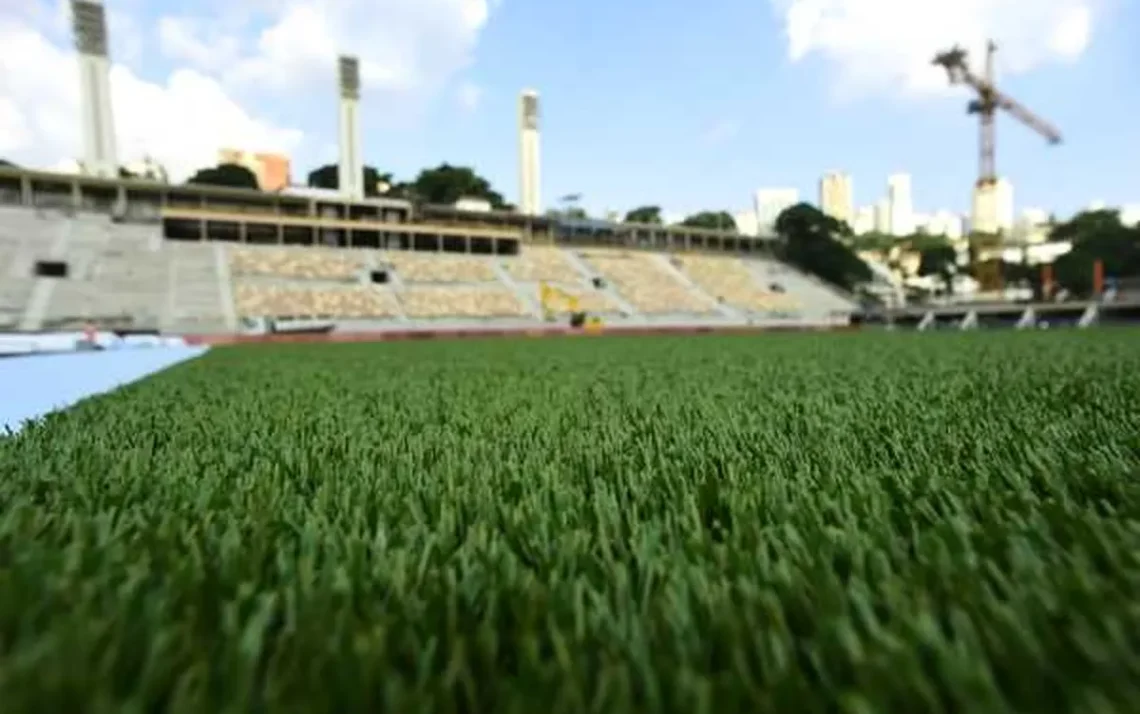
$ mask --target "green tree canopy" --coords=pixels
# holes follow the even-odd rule
[[[921,276],[935,276],[940,278],[948,291],[952,291],[953,277],[956,271],[956,265],[957,253],[949,241],[943,236],[916,235],[912,244],[920,255],[920,261],[917,272]]]
[[[853,235],[850,240],[849,243],[854,250],[861,251],[886,251],[901,241],[900,237],[874,231],[858,235]]]
[[[1118,278],[1131,277],[1140,277],[1140,228],[1123,226],[1118,210],[1097,210],[1079,213],[1070,220],[1056,225],[1050,233],[1051,240],[1070,241],[1072,245],[1071,251],[1059,257],[1054,264],[1054,277],[1057,283],[1076,295],[1087,296],[1093,292],[1093,272],[1096,261],[1103,262],[1105,276]]]
[[[0,168],[18,168],[17,165],[5,159],[0,159]]]
[[[435,204],[453,204],[461,198],[476,198],[488,201],[495,210],[508,210],[514,207],[505,201],[502,195],[493,188],[488,180],[478,175],[472,168],[452,165],[444,163],[436,167],[422,170],[414,181],[397,184],[393,189],[393,193],[409,198]]]
[[[255,175],[247,168],[238,164],[221,164],[215,167],[202,169],[196,172],[186,183],[191,184],[221,186],[233,188],[242,188],[258,190],[259,186]]]
[[[690,215],[681,221],[680,225],[697,228],[717,230],[736,230],[737,228],[734,217],[730,213],[723,211],[703,211],[698,213]]]
[[[870,268],[848,247],[840,241],[850,230],[846,224],[827,215],[808,203],[799,203],[784,210],[778,217],[775,224],[781,256],[791,264],[845,290],[853,290],[860,284],[868,281],[873,277]]]
[[[339,189],[339,170],[337,164],[326,164],[310,172],[307,178],[307,185],[311,187],[335,190]],[[363,170],[363,184],[365,196],[376,196],[384,192],[392,183],[392,173],[380,173],[375,167],[366,165]]]
[[[635,223],[661,225],[663,221],[661,213],[661,208],[658,206],[641,206],[628,211],[625,216],[624,222],[629,223]]]

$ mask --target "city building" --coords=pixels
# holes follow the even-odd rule
[[[1038,208],[1027,208],[1022,210],[1012,230],[1012,234],[1015,241],[1021,243],[1036,244],[1048,241],[1051,228],[1050,217],[1048,211]]]
[[[259,187],[265,191],[280,191],[291,184],[291,163],[289,157],[281,154],[267,153],[258,153],[229,148],[219,150],[217,157],[217,164],[236,164],[245,167],[256,177]]]
[[[856,235],[861,235],[874,232],[876,228],[875,223],[876,212],[874,206],[862,206],[857,210],[851,223],[852,232]]]
[[[965,231],[963,216],[947,210],[939,210],[928,216],[925,222],[925,232],[931,235],[944,235],[952,241],[957,241],[964,237]]]
[[[913,203],[911,185],[911,177],[907,174],[893,174],[888,179],[889,225],[889,233],[896,236],[905,236],[914,232]]]
[[[832,171],[826,174],[820,179],[819,198],[820,209],[826,214],[838,220],[846,222],[850,225],[854,219],[853,187],[851,177],[844,173]]]
[[[757,214],[755,210],[751,209],[733,213],[733,216],[738,232],[744,235],[755,236],[759,235],[759,223],[757,219]]]
[[[798,190],[791,188],[774,188],[772,189],[760,189],[755,192],[754,200],[759,234],[773,233],[777,219],[784,210],[800,202]]]
[[[1011,232],[1014,225],[1014,205],[1012,184],[1007,180],[1002,178],[991,184],[978,184],[974,191],[971,230],[980,233],[998,234]]]
[[[881,199],[874,205],[874,231],[883,234],[891,234],[890,204],[888,199]]]
[[[541,212],[540,189],[540,154],[539,113],[538,94],[532,90],[526,90],[520,95],[519,106],[519,140],[520,186],[519,211],[527,215],[537,215]]]

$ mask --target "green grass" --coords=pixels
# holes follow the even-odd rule
[[[1103,332],[576,339],[222,349],[0,440],[0,711],[23,712],[566,712],[1082,712],[1135,711],[1140,692],[1140,331]]]

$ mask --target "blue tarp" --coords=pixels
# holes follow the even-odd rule
[[[104,393],[202,354],[208,347],[171,346],[145,349],[130,349],[20,356],[0,360],[0,435],[7,429],[18,430],[27,421],[70,406],[87,397]]]

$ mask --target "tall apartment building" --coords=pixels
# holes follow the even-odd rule
[[[939,210],[929,216],[926,226],[926,231],[933,235],[943,235],[952,241],[956,241],[964,237],[964,223],[962,216],[947,210]]]
[[[769,234],[773,232],[777,218],[786,209],[800,202],[798,190],[791,188],[774,188],[772,189],[760,189],[755,192],[755,205],[757,220],[757,227],[760,234]]]
[[[856,235],[861,235],[875,231],[876,227],[875,221],[876,217],[875,206],[862,206],[856,212],[851,224],[852,231]]]
[[[875,203],[873,210],[873,221],[874,231],[881,234],[891,234],[891,227],[890,204],[889,199],[881,199]]]
[[[852,224],[855,218],[854,213],[854,201],[852,180],[849,175],[841,172],[833,171],[824,175],[820,180],[819,195],[819,204],[822,211],[826,214],[838,220]]]
[[[741,234],[751,236],[755,236],[759,235],[759,226],[756,211],[753,209],[736,212],[733,215],[737,230]]]
[[[236,164],[247,168],[256,177],[260,189],[264,191],[278,191],[290,185],[291,181],[291,166],[289,157],[281,154],[252,152],[238,149],[224,148],[217,152],[217,162],[221,164]]]
[[[1014,201],[1012,184],[1002,177],[993,184],[979,185],[974,188],[971,227],[973,232],[994,234],[1012,232],[1014,225]]]
[[[900,173],[888,176],[888,197],[890,222],[889,231],[892,235],[901,236],[909,235],[914,232],[914,222],[911,178],[909,174]]]

